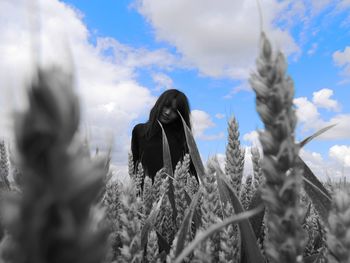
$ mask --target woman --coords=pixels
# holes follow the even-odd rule
[[[188,148],[186,142],[184,130],[181,119],[178,113],[178,110],[191,130],[190,117],[190,108],[188,100],[185,94],[175,89],[171,89],[166,91],[159,97],[151,111],[149,116],[149,120],[145,123],[137,124],[132,131],[132,139],[131,146],[135,170],[140,161],[146,174],[153,180],[155,175],[163,166],[162,137],[162,131],[158,121],[161,123],[164,129],[168,140],[171,156],[173,169],[175,169],[176,165],[183,157],[188,152]],[[190,172],[195,175],[195,170],[191,161]]]

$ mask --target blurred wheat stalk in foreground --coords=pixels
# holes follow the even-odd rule
[[[262,33],[261,42],[260,54],[257,60],[257,73],[253,74],[250,80],[251,85],[256,93],[256,104],[257,110],[265,126],[265,130],[259,134],[263,150],[264,156],[262,162],[262,169],[265,176],[265,182],[262,192],[262,197],[266,204],[267,208],[267,228],[268,238],[266,244],[266,251],[269,257],[272,262],[301,262],[305,243],[304,239],[304,235],[301,225],[303,211],[299,197],[301,188],[301,171],[296,164],[299,149],[295,142],[294,133],[297,119],[293,106],[294,87],[291,78],[286,76],[286,72],[287,66],[284,57],[282,53],[278,53],[276,57],[273,57],[270,43],[265,36],[266,35]]]
[[[79,124],[79,105],[76,97],[73,93],[72,78],[56,68],[44,71],[39,70],[28,93],[29,103],[29,110],[17,115],[15,134],[19,163],[23,178],[22,193],[15,196],[7,196],[8,201],[3,204],[1,215],[12,244],[6,244],[8,249],[2,252],[8,262],[100,262],[105,257],[106,241],[106,230],[98,227],[91,209],[101,191],[106,173],[105,166],[105,160],[90,160],[80,152],[80,146],[74,138]]]

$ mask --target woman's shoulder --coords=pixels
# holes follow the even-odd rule
[[[140,123],[136,125],[135,125],[133,129],[132,134],[138,136],[143,136],[145,132],[146,128],[146,124],[144,123]]]

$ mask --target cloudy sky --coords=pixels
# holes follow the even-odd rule
[[[80,95],[83,117],[81,130],[91,140],[91,147],[105,148],[113,141],[113,163],[119,171],[119,176],[124,177],[130,143],[130,134],[134,125],[147,120],[149,111],[158,96],[166,89],[177,88],[187,95],[191,104],[193,126],[199,148],[204,160],[215,154],[221,156],[225,151],[227,132],[227,122],[233,114],[240,124],[241,143],[247,147],[258,144],[256,131],[263,128],[255,109],[255,96],[248,84],[247,80],[254,67],[261,25],[277,50],[282,50],[288,58],[289,67],[288,71],[295,83],[295,103],[299,120],[296,139],[300,140],[327,125],[337,123],[336,127],[312,142],[300,154],[320,178],[338,178],[343,175],[350,175],[350,0],[260,0],[263,17],[263,26],[261,24],[256,0],[175,0],[106,0],[102,1],[68,0],[63,1],[53,0],[1,0],[0,5],[0,27],[2,34],[0,45],[0,80],[1,86],[0,107],[0,131],[3,138],[11,135],[11,113],[13,109],[25,107],[24,86],[31,79],[36,63],[44,66],[59,65],[68,70],[74,70],[76,79],[76,91]],[[246,165],[249,171],[249,159]]]

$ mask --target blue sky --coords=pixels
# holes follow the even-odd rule
[[[110,137],[114,139],[113,159],[117,168],[124,169],[126,164],[126,154],[130,146],[130,132],[134,124],[146,121],[150,109],[158,95],[168,88],[179,88],[188,96],[193,112],[194,129],[200,151],[204,159],[211,155],[225,153],[227,121],[233,113],[240,125],[241,141],[247,148],[256,143],[256,130],[263,128],[255,109],[255,96],[249,86],[247,80],[254,67],[259,35],[259,17],[255,0],[237,1],[227,0],[213,1],[195,0],[191,1],[139,0],[106,0],[102,1],[68,0],[64,1],[48,0],[39,2],[41,46],[41,63],[45,65],[59,63],[66,65],[63,59],[67,45],[61,43],[69,43],[73,56],[77,79],[78,92],[81,96],[84,116],[84,126],[89,132],[93,146],[105,145]],[[280,49],[287,55],[289,66],[288,71],[295,83],[295,103],[299,120],[297,139],[301,139],[327,125],[338,122],[337,126],[323,137],[310,143],[301,153],[314,172],[323,178],[327,175],[336,178],[342,175],[350,175],[350,15],[350,0],[311,0],[285,1],[269,0],[261,2],[265,30],[275,47]],[[23,0],[23,9],[13,7],[10,2],[1,4],[4,16],[9,22],[6,26],[20,31],[22,37],[32,34],[22,15],[29,11]],[[22,50],[17,56],[0,65],[8,69],[24,61],[21,71],[24,76],[30,75],[30,62],[20,43],[14,41],[10,31],[5,36],[4,50],[10,52],[15,47]],[[23,19],[15,22],[16,14]],[[11,18],[5,10],[12,10]],[[23,47],[29,48],[24,40]]]

